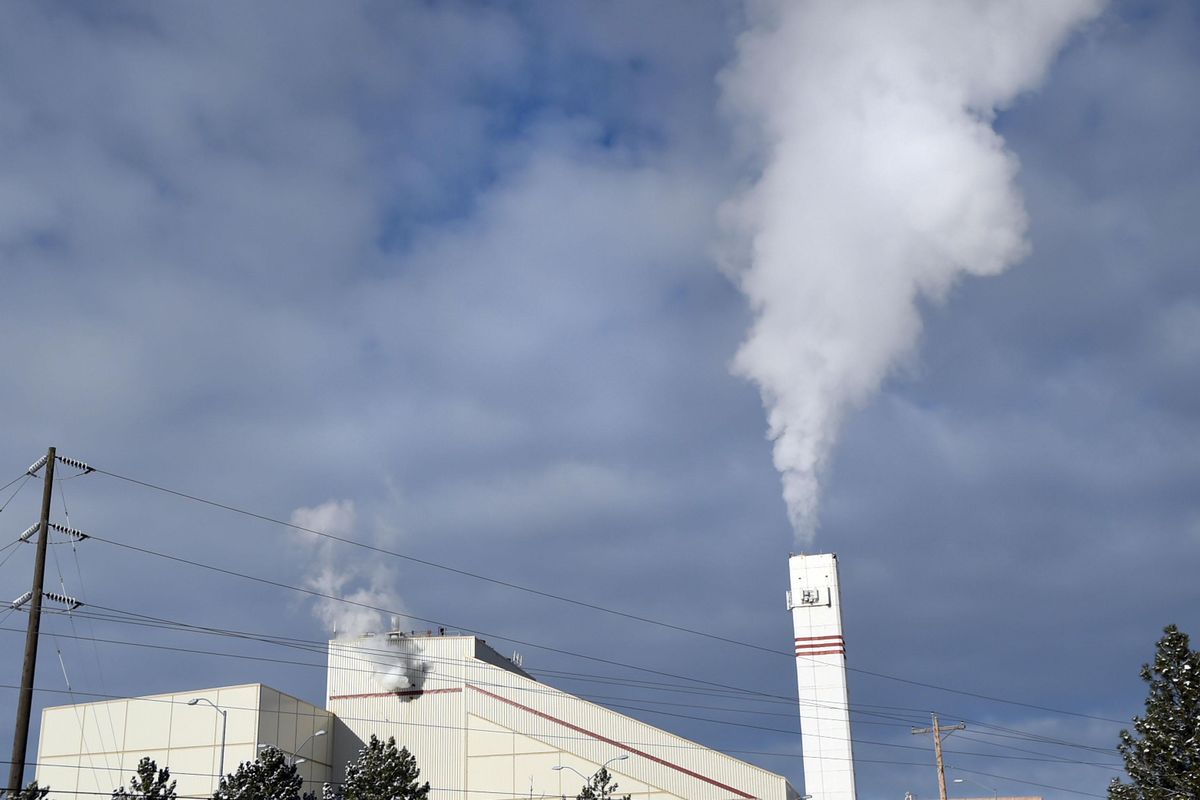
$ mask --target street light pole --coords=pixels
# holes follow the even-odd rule
[[[188,706],[194,706],[201,702],[205,702],[222,715],[222,723],[221,746],[219,757],[219,769],[218,780],[224,777],[224,761],[226,741],[227,719],[227,711],[221,708],[207,698],[202,697],[190,699],[187,703]]]
[[[551,766],[552,771],[568,770],[574,773],[584,780],[585,785],[590,785],[599,774],[603,771],[607,771],[607,767],[611,764],[617,761],[622,761],[629,758],[628,754],[622,754],[612,758],[607,761],[589,777],[584,775],[580,772],[572,767],[564,765]]]
[[[292,763],[294,765],[301,763],[307,759],[299,757],[305,745],[307,744],[315,738],[326,735],[327,732],[324,728],[316,731],[301,742],[297,749],[295,754],[293,754],[295,759]]]

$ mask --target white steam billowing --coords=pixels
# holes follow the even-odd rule
[[[1099,11],[1100,0],[784,0],[754,6],[753,24],[740,40],[737,59],[722,77],[723,101],[754,136],[763,171],[755,185],[725,209],[742,254],[730,266],[757,317],[733,364],[736,372],[753,380],[761,389],[791,522],[801,543],[812,542],[817,523],[818,479],[846,411],[874,392],[896,362],[913,348],[920,331],[919,298],[941,299],[960,274],[994,275],[1025,255],[1026,217],[1013,181],[1018,165],[990,124],[994,112],[1037,83],[1071,29]]]
[[[313,607],[314,613],[328,631],[335,632],[338,637],[351,637],[385,631],[383,608],[392,614],[403,615],[403,604],[394,590],[395,576],[380,561],[334,540],[309,533],[307,537],[311,552],[310,576],[304,581],[307,587],[327,596],[317,599]],[[430,665],[421,659],[421,646],[409,637],[388,635],[371,640],[379,644],[368,650],[366,655],[375,683],[384,691],[397,693],[406,698],[421,690]],[[344,539],[351,539],[358,519],[353,500],[331,500],[312,508],[302,507],[292,512],[291,523],[301,528],[329,534]]]
[[[385,691],[410,696],[422,689],[427,674],[432,666],[421,658],[422,649],[417,639],[402,636],[385,638],[387,650],[372,655],[377,667],[373,670],[374,681]]]
[[[363,552],[329,539],[308,534],[312,565],[305,586],[335,599],[319,598],[314,605],[314,613],[328,631],[335,631],[340,636],[352,636],[383,629],[384,614],[374,609],[382,608],[400,615],[404,610],[402,602],[394,590],[395,578],[392,572],[377,559],[366,557]],[[311,508],[297,508],[291,515],[292,524],[311,530],[327,533],[343,538],[352,538],[357,516],[353,500],[332,500]]]

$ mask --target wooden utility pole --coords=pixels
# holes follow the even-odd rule
[[[30,603],[21,687],[19,694],[8,787],[8,798],[16,798],[23,787],[24,774],[39,637],[46,555],[49,536],[49,520],[56,455],[56,447],[50,447],[46,455],[42,504]]]
[[[960,723],[954,726],[944,727],[940,726],[938,717],[935,713],[932,717],[933,726],[929,728],[912,728],[913,735],[931,733],[934,737],[934,742],[939,786],[940,800],[947,800],[947,792],[942,751],[942,743],[943,735],[947,735],[956,730],[964,730],[966,727],[964,723]]]

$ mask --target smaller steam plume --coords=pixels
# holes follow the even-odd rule
[[[389,635],[386,639],[388,654],[372,653],[372,661],[381,662],[373,673],[373,678],[383,691],[396,693],[410,698],[423,687],[430,665],[421,659],[422,649],[418,640],[400,635],[394,636]]]
[[[760,387],[791,523],[802,545],[816,537],[820,475],[846,412],[874,394],[895,364],[913,350],[920,332],[919,301],[942,299],[960,275],[996,275],[1027,254],[1025,211],[1013,181],[1019,165],[991,124],[997,111],[1037,84],[1070,31],[1100,10],[1098,0],[782,0],[751,4],[752,26],[740,39],[737,58],[722,77],[723,101],[751,138],[762,169],[755,184],[725,208],[735,255],[728,265],[756,315],[753,326],[736,357],[733,369]]]
[[[383,608],[398,614],[404,612],[404,605],[392,588],[396,581],[393,572],[376,559],[365,558],[360,551],[345,552],[348,548],[332,540],[307,534],[311,566],[304,583],[305,587],[340,600],[320,598],[315,601],[313,612],[327,630],[341,636],[348,637],[383,630],[384,614],[374,609]],[[346,538],[352,538],[356,526],[357,514],[352,500],[331,500],[317,506],[297,508],[291,515],[291,523],[300,527]]]

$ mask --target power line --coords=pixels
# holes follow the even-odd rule
[[[155,551],[105,539],[97,536],[97,540],[149,554],[207,569],[214,570],[226,574],[250,580],[267,583],[270,585],[324,597],[332,600],[350,603],[356,605],[360,605],[380,612],[391,613],[389,610],[381,608],[346,600],[310,590],[304,589],[279,582],[239,573],[212,565],[203,564],[186,559]],[[554,648],[546,647],[529,642],[524,642],[519,640],[509,639],[509,641],[516,641],[517,643],[583,658],[591,658],[616,666],[643,671],[648,671],[661,675],[687,681],[696,681],[699,680],[685,676],[681,676],[655,670],[648,670],[646,668],[614,661],[607,659],[597,659],[581,654]],[[794,702],[794,699],[777,696],[769,695],[765,693],[742,689],[722,684],[716,684],[706,681],[698,681],[707,685],[719,687],[725,691],[731,691],[755,696],[755,699],[762,698],[764,702],[769,702],[776,701],[776,698],[789,702]],[[662,715],[671,715],[670,712],[666,712],[656,709],[647,709],[642,707],[632,706],[623,706],[629,708],[647,713],[654,713]],[[442,625],[439,621],[425,619],[406,614],[409,618],[435,625]],[[695,718],[701,721],[713,722],[719,724],[724,724],[728,721],[709,720],[705,718]],[[731,713],[747,713],[738,709],[719,709]],[[727,723],[729,724],[761,728],[764,726],[746,726],[741,723]],[[257,658],[257,660],[274,660],[251,656],[247,658]],[[794,733],[794,731],[780,731],[777,729],[770,729],[779,732]],[[856,709],[855,713],[873,713],[869,712],[860,711]],[[674,716],[687,717],[688,715],[675,714]],[[571,676],[570,679],[577,679],[576,676]],[[870,742],[864,741],[864,745]],[[294,662],[282,662],[285,663],[296,663]],[[698,687],[691,687],[694,690]],[[1056,758],[1055,761],[1062,761]],[[509,638],[507,637],[497,637],[500,638]]]
[[[1085,791],[1035,782],[969,769],[954,767],[956,771],[992,778],[998,780],[1017,783],[1090,797],[1103,798],[1107,796]],[[528,792],[513,792],[483,789],[471,789],[472,792],[509,797],[529,797]],[[51,766],[77,770],[88,769],[85,765],[35,762],[36,766]],[[172,776],[203,777],[217,777],[211,773],[188,772],[170,770]],[[862,759],[868,763],[874,763],[907,766],[925,766],[917,763]],[[112,792],[97,792],[81,790],[62,790],[88,795],[110,797]],[[201,795],[179,795],[180,799],[191,798],[198,800],[206,800],[211,794]],[[461,789],[431,787],[431,791],[446,792],[461,792]],[[328,783],[332,785],[339,785],[345,782],[305,780],[305,783]],[[108,771],[122,771],[118,768],[104,768]],[[0,764],[10,763],[1,760]]]
[[[802,758],[801,754],[793,753],[731,749],[692,744],[665,744],[658,742],[624,741],[623,745],[641,747],[704,751],[789,758]],[[468,726],[365,717],[336,716],[343,721],[456,731],[475,730]],[[133,702],[147,702],[179,705],[187,702],[159,697],[127,697],[93,692],[71,691],[39,688],[37,692],[63,693]],[[520,735],[564,741],[592,741],[591,737],[565,734],[534,733],[517,730],[511,731]],[[1056,763],[1051,760],[1035,758],[1026,758],[984,753],[958,752],[957,756],[1024,761]],[[911,750],[924,750],[917,746],[854,739],[856,744]],[[866,763],[887,763],[925,766],[915,762],[876,762],[870,759],[855,758]],[[222,705],[227,710],[254,711],[256,707]],[[1079,761],[1069,765],[1094,766],[1106,766]],[[287,712],[281,710],[276,713],[303,716],[301,711]],[[0,688],[12,689],[17,687],[0,683]],[[476,685],[493,686],[493,684],[471,682]],[[784,733],[794,733],[787,731],[776,731]]]
[[[795,653],[739,640],[631,613],[541,590],[525,585],[489,576],[318,530],[264,514],[98,468],[92,470],[96,473],[198,503],[362,549],[511,589],[628,619],[767,653],[793,658]],[[953,688],[874,671],[847,666],[848,671],[928,689],[967,696],[977,699],[1022,707],[1052,713],[1124,725],[1125,721],[994,696],[972,691]],[[561,652],[553,648],[505,637],[496,637],[527,646]],[[433,624],[438,623],[410,615],[401,615]],[[329,599],[353,602],[303,590]],[[396,613],[363,604],[357,604],[375,610]],[[254,581],[259,579],[239,574]],[[109,544],[125,545],[108,540]]]
[[[242,654],[155,644],[98,638],[100,643],[217,657],[232,658],[251,661],[280,663],[294,666],[325,669],[326,665]],[[640,706],[615,703],[603,703],[609,709],[623,709],[686,719],[724,726],[761,730],[769,732],[796,735],[798,731],[770,727],[644,708]],[[978,757],[1091,766],[1113,767],[1118,765],[1104,765],[1081,761],[1058,758],[1036,758],[964,751],[958,751],[956,755],[968,757]],[[921,747],[850,737],[853,742],[860,745],[915,750],[925,750]],[[515,688],[474,680],[471,684],[511,689]],[[544,691],[525,689],[537,693],[552,695],[560,694],[560,690]],[[60,634],[63,638],[82,639],[79,635]],[[19,633],[19,629],[1,628],[0,631]],[[822,738],[840,740],[840,737],[823,736]],[[413,724],[388,720],[395,724]],[[455,660],[454,665],[466,663]],[[349,670],[371,672],[373,670]],[[238,708],[229,705],[229,709]],[[367,720],[377,722],[382,720]]]
[[[322,593],[316,590],[299,587],[206,564],[115,541],[93,534],[92,540],[106,543],[229,575],[311,595],[343,602],[383,613],[392,613],[387,609]],[[485,636],[490,636],[523,645],[615,666],[647,672],[658,675],[756,695],[764,695],[764,693],[639,666],[600,657],[583,654],[481,631],[472,631]],[[441,621],[428,619],[406,614],[400,615],[436,626],[455,628],[460,626],[450,625]],[[260,660],[268,661],[273,660],[256,656]]]
[[[0,486],[0,492],[2,492],[11,486],[24,478],[33,477],[27,472],[23,472],[15,478],[11,480],[3,486]]]
[[[350,604],[362,606],[377,611],[387,613],[392,613],[390,610],[351,601],[314,591],[293,586],[280,582],[236,572],[232,570],[228,570],[214,565],[204,564],[151,550],[147,548],[142,548],[111,540],[99,538],[99,540],[116,546],[123,547],[156,556],[199,567],[216,571],[229,575],[278,587],[322,597],[339,602],[345,602]],[[642,671],[647,671],[653,673],[686,681],[698,681],[697,679],[672,674],[656,670],[650,670],[646,668],[630,664],[626,664],[608,659],[603,659],[589,656],[560,649],[514,639],[507,637],[499,636],[496,638],[501,638],[521,644],[577,657],[588,659],[595,660],[615,666]],[[961,693],[992,700],[996,700],[1000,702],[1007,702],[1034,707],[1046,711],[1069,714],[1079,716],[1091,716],[1089,715],[1080,715],[1073,712],[1067,712],[1056,709],[1052,709],[1040,706],[1032,706],[1031,704],[1019,703],[1016,701],[1008,701],[1001,698],[992,698],[974,693],[948,689],[931,684],[926,684],[918,682],[913,682],[880,673],[875,673],[864,670],[854,670],[872,675],[899,680],[931,688]],[[238,513],[243,513],[292,528],[303,530],[319,535],[325,535],[323,532],[315,531],[278,520],[273,519],[264,515],[258,515],[251,512],[244,512],[241,510],[208,501],[201,498],[197,498],[170,490],[164,489],[150,485],[153,488],[158,488],[173,494],[178,494],[198,501],[215,505],[223,508],[227,508]],[[717,684],[706,681],[700,681],[699,682],[710,686],[719,687],[723,691],[729,691],[753,695],[755,699],[761,698],[765,702],[773,702],[779,697],[760,692],[756,692],[752,690],[745,690],[721,684]],[[523,590],[528,589],[517,584],[512,584],[508,582],[490,579],[485,576],[477,576],[473,573],[469,573],[464,571],[431,562],[427,562],[432,566],[443,567],[451,571],[455,571],[473,577],[478,577],[481,579]],[[402,554],[398,554],[378,548],[373,548],[370,546],[364,546],[368,549],[375,549],[398,557],[425,563],[423,559],[416,559]],[[431,620],[413,616],[414,615],[403,615],[413,619],[430,624],[439,625],[443,624],[435,620]],[[670,714],[670,712],[665,712],[655,709],[647,709],[638,707],[626,706],[647,713]],[[572,602],[570,598],[559,598],[537,590],[529,590],[536,594],[541,594]],[[626,615],[647,622],[657,624],[657,621],[633,615]],[[342,540],[340,537],[330,536],[330,538],[356,545],[361,544],[350,540]],[[731,713],[746,713],[745,711],[738,709],[719,709]],[[722,637],[715,637],[736,644],[746,645],[747,643],[740,642]],[[684,629],[664,623],[668,627],[675,627],[685,631],[697,633],[701,635],[707,635],[702,632],[696,632],[689,629]],[[756,649],[765,650],[770,650],[756,645],[749,645]],[[697,718],[701,721],[709,721],[721,723],[724,721],[706,720],[703,718]],[[581,602],[575,602],[579,605],[590,606],[594,605]],[[787,702],[794,702],[794,699],[786,698],[780,698]],[[581,679],[576,676],[571,676],[567,679]],[[694,692],[699,687],[691,687]],[[870,712],[861,712],[854,710],[858,713],[872,713]],[[611,609],[605,609],[601,608],[601,610],[612,611]],[[686,715],[674,715],[677,716],[688,716]],[[795,732],[787,731],[789,734]],[[613,612],[620,614],[622,612]],[[737,725],[738,723],[729,723]]]
[[[4,511],[21,490],[32,476],[28,472],[11,481],[3,487],[0,488],[1,493],[14,483],[21,480],[21,485],[16,489],[0,507],[0,512]]]
[[[153,621],[147,622],[125,619],[119,616],[91,614],[91,618],[123,624],[135,625],[231,638],[293,648],[321,655],[326,655],[328,643],[266,635],[259,635],[225,629],[197,628],[188,624]],[[649,702],[653,704],[707,709],[729,713],[776,716],[794,718],[795,713],[785,714],[722,706],[687,704],[622,697],[579,695],[585,699],[617,700],[627,702]],[[651,683],[647,685],[641,685],[627,679],[606,679],[602,682],[655,691],[665,691],[708,695],[707,691],[678,684]],[[381,650],[359,647],[357,653],[374,654],[384,657],[384,661],[359,660],[382,667],[394,666],[395,651]],[[742,696],[741,700],[793,706],[797,703],[795,698],[779,699]],[[602,676],[547,670],[535,670],[535,674],[556,674],[571,679],[584,680]],[[421,659],[428,663],[458,666],[463,663],[461,659],[436,658],[427,654]],[[905,719],[897,716],[853,707],[851,713],[882,717],[886,719]],[[911,722],[886,722],[858,719],[857,724],[887,725],[907,728]],[[838,704],[812,703],[819,708],[843,708]],[[324,663],[307,665],[292,661],[282,661],[287,664],[311,666],[325,669]],[[77,615],[88,617],[87,612],[73,612]],[[360,672],[374,672],[374,670],[353,670]],[[718,695],[724,699],[734,699],[724,695]]]
[[[1064,787],[1046,784],[1000,775],[958,767],[949,767],[960,772],[964,772],[1004,781],[1023,784],[1040,788],[1051,789],[1089,797],[1106,798],[1107,796]]]
[[[266,636],[242,631],[230,631],[226,629],[197,629],[185,623],[177,623],[165,620],[159,622],[157,618],[148,618],[156,620],[152,626],[176,629],[180,626],[192,632],[223,636],[297,648],[322,655],[326,653],[327,643],[310,640],[288,639],[284,641],[273,635]],[[795,715],[759,711],[721,706],[674,703],[646,699],[588,695],[581,695],[585,699],[641,703],[649,703],[653,705],[669,705],[677,707],[702,708],[729,713],[791,717]],[[858,719],[855,724],[891,725],[907,728],[912,723],[911,719],[888,714],[882,714],[855,707],[846,707],[852,713],[870,715],[903,720],[902,722],[886,722]],[[1012,729],[1006,729],[1013,732],[998,734],[985,731],[979,733],[988,736],[1003,736],[1007,738],[1018,738],[1031,741],[1041,741],[1044,737]],[[381,662],[367,662],[389,667],[395,654],[391,651],[360,647],[358,653],[379,655],[389,660]],[[1046,742],[1058,746],[1072,746],[1106,754],[1110,752],[1106,749],[1056,740]],[[774,699],[753,697],[742,699],[765,703],[794,705],[796,701],[792,698]],[[983,744],[1037,755],[1041,753],[1007,745],[975,739]],[[652,688],[661,690],[662,686],[667,686],[669,691],[694,692],[695,687],[680,688],[678,684],[657,684]],[[648,713],[668,714],[655,709],[647,709],[640,706],[614,706],[630,708]],[[142,625],[148,623],[135,622],[115,617],[103,617],[120,623]],[[558,673],[569,678],[601,677],[576,673]],[[426,656],[432,663],[461,663],[457,660],[439,659]],[[628,684],[628,680],[613,679],[613,683]],[[816,704],[822,707],[841,707],[837,704]],[[1086,763],[1076,760],[1064,759],[1071,763]],[[130,614],[114,609],[106,609],[119,613]],[[978,723],[986,727],[997,727],[982,723]],[[614,707],[613,703],[607,703],[610,707]],[[170,623],[166,627],[161,623]],[[1054,760],[1063,760],[1061,756]]]
[[[358,601],[342,598],[312,589],[301,587],[200,562],[109,539],[93,534],[91,540],[109,544],[122,548],[235,577],[317,597],[336,601],[385,614],[400,616],[435,626],[461,630],[525,646],[569,656],[676,679],[690,681],[726,689],[734,689],[755,694],[763,694],[752,690],[742,690],[728,685],[626,663],[598,656],[584,654],[503,635],[391,610]]]

